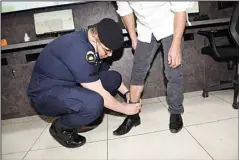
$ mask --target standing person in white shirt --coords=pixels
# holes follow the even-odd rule
[[[167,86],[167,98],[169,105],[170,119],[169,128],[172,133],[176,133],[180,131],[183,126],[183,121],[181,115],[184,111],[183,102],[183,81],[182,66],[183,40],[183,34],[187,19],[186,9],[192,6],[193,2],[157,2],[141,1],[137,2],[120,1],[116,2],[118,7],[117,12],[121,17],[130,36],[132,43],[132,48],[135,50],[134,59],[130,83],[130,103],[137,103],[140,99],[144,87],[146,76],[150,68],[150,65],[157,50],[162,43],[164,56],[165,74],[168,81]],[[141,124],[139,114],[135,114],[126,117],[122,124],[112,133],[115,135],[122,135],[128,133],[132,127]],[[136,17],[137,29],[137,35],[136,33],[134,13]]]

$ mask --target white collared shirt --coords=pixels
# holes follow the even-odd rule
[[[172,35],[174,31],[174,18],[175,12],[187,11],[186,10],[187,8],[192,7],[193,3],[193,2],[186,1],[188,2],[174,2],[168,1],[164,2],[160,1],[137,1],[117,1],[117,7],[118,5],[117,13],[121,16],[125,16],[134,12],[137,18],[136,22],[137,26],[138,39],[143,42],[147,42],[150,43],[152,34],[156,37],[157,40],[161,40],[161,39],[166,37]],[[187,16],[187,20],[188,22],[188,18]]]

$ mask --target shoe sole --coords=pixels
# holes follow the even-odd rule
[[[170,128],[170,132],[173,133],[178,133],[180,131],[182,131],[180,130],[184,127],[182,127],[177,130],[171,130]]]
[[[58,138],[55,134],[50,128],[49,131],[51,135],[58,143],[67,148],[75,148],[80,147],[86,143],[86,140],[81,143],[82,144],[74,145],[67,145],[60,140]]]

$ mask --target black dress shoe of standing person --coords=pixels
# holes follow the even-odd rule
[[[132,127],[136,127],[136,126],[140,125],[141,121],[140,123],[140,119],[139,114],[134,114],[136,115],[128,115],[120,126],[114,131],[113,132],[114,135],[118,136],[123,135],[129,132],[132,128]]]
[[[113,130],[113,135],[114,135],[118,136],[123,135],[129,132],[132,128],[132,127],[136,127],[137,126],[141,124],[139,123],[141,123],[139,114],[136,114],[132,115],[128,115],[120,126],[114,131]],[[128,102],[132,104],[135,102]]]
[[[181,115],[182,114],[171,114],[170,117],[170,122],[169,126],[171,133],[177,133],[182,129],[183,125],[183,121]]]
[[[52,124],[49,130],[50,133],[57,142],[64,146],[68,148],[74,148],[79,147],[85,144],[86,142],[86,138],[78,134],[77,133],[77,129],[67,128],[60,125],[56,122],[58,120],[55,120]]]

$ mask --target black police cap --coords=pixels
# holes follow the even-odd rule
[[[114,20],[107,18],[103,18],[98,24],[98,29],[97,27],[98,33],[98,35],[101,42],[108,48],[114,50],[121,48],[124,42],[123,33],[122,35],[122,30],[119,25],[119,24],[114,21]]]

